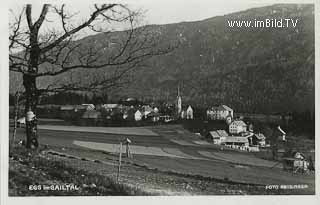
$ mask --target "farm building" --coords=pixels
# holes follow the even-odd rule
[[[304,155],[299,152],[296,152],[292,154],[292,157],[287,157],[282,159],[283,161],[283,166],[284,170],[289,170],[295,172],[304,172],[309,170],[310,168],[310,162],[306,159]]]
[[[234,120],[229,126],[229,133],[232,134],[239,134],[247,131],[247,126],[245,122],[241,120]]]
[[[230,137],[226,137],[224,141],[222,141],[222,144],[227,145],[236,146],[240,146],[249,147],[249,143],[248,138],[244,137],[232,137],[228,136]]]
[[[233,119],[233,110],[229,107],[225,105],[217,105],[219,106],[214,106],[207,110],[207,118],[210,120],[226,120],[228,116],[231,116]]]
[[[228,133],[224,130],[217,130],[215,131],[211,131],[207,134],[206,138],[207,138],[213,141],[214,144],[219,144],[219,145],[223,142],[224,142],[227,137],[228,137]]]
[[[251,139],[252,140],[251,143],[253,145],[257,145],[262,147],[266,145],[266,137],[261,133],[257,133],[259,134],[254,134]]]

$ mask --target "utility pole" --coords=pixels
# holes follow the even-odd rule
[[[120,142],[119,155],[118,171],[117,174],[117,182],[119,182],[120,176],[121,163],[122,157],[122,142]]]

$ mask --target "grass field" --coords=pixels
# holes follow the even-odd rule
[[[49,156],[30,152],[22,147],[11,149],[9,165],[9,196],[92,196],[106,196],[110,195],[114,196],[135,195],[151,195],[147,193],[135,188],[116,183],[115,180],[105,176],[89,173],[84,170],[78,170],[66,165],[63,161],[55,160]],[[56,190],[44,190],[43,186],[46,185],[50,186],[55,185],[61,186],[67,184],[72,184],[78,187],[78,190],[70,190],[66,191]],[[30,187],[34,187],[31,190]]]

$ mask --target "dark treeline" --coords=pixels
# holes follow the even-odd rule
[[[67,105],[88,104],[88,103],[93,104],[102,104],[108,102],[106,101],[110,102],[107,95],[86,94],[82,94],[70,92],[61,92],[59,93],[50,95],[42,96],[40,98],[38,103],[41,105],[51,104],[58,105]],[[10,106],[14,106],[15,98],[14,94],[10,94],[9,97],[9,104]]]

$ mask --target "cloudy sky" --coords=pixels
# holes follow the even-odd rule
[[[130,6],[143,9],[146,13],[146,20],[151,24],[163,24],[179,22],[184,21],[195,21],[226,14],[238,11],[245,10],[249,8],[270,5],[277,2],[277,1],[272,0],[267,3],[255,0],[222,0],[218,1],[212,0],[157,0],[128,0],[126,1],[119,1],[122,3],[126,3]],[[92,9],[92,4],[90,4],[90,1],[62,1],[66,3],[70,10],[75,11],[80,11],[79,15],[84,17],[88,15]],[[34,7],[34,14],[36,17],[39,13],[41,8],[41,3],[44,1],[31,1]],[[10,3],[10,7],[14,10],[18,10],[21,6],[21,2],[13,1],[15,2]],[[96,2],[106,3],[111,1],[93,1]],[[61,1],[52,1],[55,3]]]
[[[175,23],[185,21],[197,21],[216,16],[223,15],[256,7],[268,6],[279,2],[279,0],[269,0],[264,2],[257,0],[182,0],[115,0],[111,1],[105,0],[96,0],[93,2],[102,3],[118,2],[128,4],[131,8],[144,10],[143,24],[162,24]],[[66,4],[66,7],[70,13],[79,12],[75,19],[72,20],[74,24],[81,22],[88,18],[93,9],[92,1],[75,1],[67,0],[62,2]],[[33,5],[33,16],[35,20],[39,15],[43,1],[30,1]],[[59,28],[60,21],[52,16],[43,27],[48,28]],[[16,13],[23,7],[21,1],[14,1],[9,3],[9,7]],[[122,24],[121,26],[112,28],[115,30],[123,30]],[[91,34],[89,31],[82,33],[81,36],[85,36]],[[56,0],[51,3],[56,4],[61,3],[61,1]],[[285,2],[290,2],[297,3],[297,1],[286,0]]]

